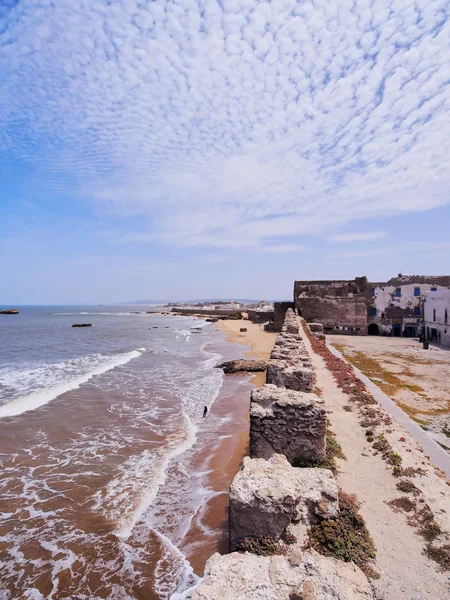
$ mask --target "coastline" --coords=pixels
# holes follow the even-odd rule
[[[228,552],[228,492],[230,484],[241,467],[244,457],[248,455],[249,435],[249,395],[252,388],[262,386],[265,382],[265,372],[252,374],[242,373],[225,375],[219,395],[211,408],[209,415],[229,419],[227,435],[210,455],[208,485],[212,492],[206,500],[202,508],[194,517],[185,539],[185,547],[186,557],[197,575],[202,576],[206,561],[216,552],[223,554]],[[215,324],[225,335],[223,342],[251,347],[244,352],[244,356],[268,359],[278,334],[264,331],[262,326],[246,321],[219,321]],[[198,456],[199,461],[208,451],[207,445]],[[215,534],[205,537],[202,533],[205,528]],[[240,358],[242,354],[237,347],[235,355],[229,358]],[[241,327],[246,327],[248,332],[239,332]]]

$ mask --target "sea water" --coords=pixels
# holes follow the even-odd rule
[[[211,484],[212,456],[223,440],[233,436],[232,415],[213,409],[220,392],[231,399],[249,386],[247,377],[234,378],[224,392],[222,372],[214,367],[220,359],[241,356],[241,348],[224,342],[224,336],[212,325],[190,318],[146,313],[152,308],[120,307],[21,307],[19,315],[0,315],[0,598],[107,598],[114,599],[183,597],[184,591],[196,585],[199,578],[189,560],[210,538],[216,541],[218,533],[204,517],[210,502],[226,488],[224,480],[218,487]],[[93,323],[90,328],[71,328],[77,321]],[[210,409],[207,419],[203,419],[204,405]],[[204,552],[214,551],[215,541]]]

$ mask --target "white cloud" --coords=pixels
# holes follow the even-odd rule
[[[141,240],[157,238],[172,245],[236,248],[266,247],[266,238],[328,232],[353,220],[424,210],[450,203],[450,121],[449,4],[441,0],[371,0],[361,3],[274,1],[235,0],[198,2],[159,0],[155,2],[87,0],[83,2],[28,0],[0,13],[0,158],[16,157],[35,166],[36,185],[93,199],[104,209],[125,215],[142,215],[149,222]]]
[[[328,236],[328,240],[335,242],[348,242],[369,241],[378,239],[382,238],[386,236],[386,232],[358,232],[360,233],[337,234]]]

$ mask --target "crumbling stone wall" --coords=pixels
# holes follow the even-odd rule
[[[299,391],[312,391],[314,384],[314,378],[309,356],[302,338],[299,333],[299,327],[297,318],[291,307],[286,312],[284,323],[281,332],[277,338],[274,349],[271,354],[271,357],[267,364],[267,383],[275,384],[277,386]]]
[[[338,517],[340,511],[338,487],[332,472],[327,469],[294,467],[295,461],[307,459],[321,461],[326,455],[326,413],[323,401],[311,392],[314,380],[310,358],[300,333],[298,320],[292,308],[288,307],[282,327],[268,364],[267,373],[268,384],[252,392],[250,415],[250,457],[246,457],[230,488],[229,520],[230,550],[246,550],[246,554],[232,553],[227,556],[213,555],[206,564],[204,580],[192,595],[193,600],[204,600],[214,598],[237,598],[247,600],[263,597],[269,600],[291,600],[295,598],[313,598],[317,600],[336,598],[359,600],[373,600],[372,591],[366,577],[358,567],[321,556],[313,550],[304,550],[310,528],[313,524]],[[258,555],[264,544],[270,544],[271,557]]]
[[[286,313],[289,308],[294,309],[295,306],[293,302],[275,302],[274,305],[273,330],[274,331],[281,331],[285,320]]]
[[[253,390],[251,394],[250,419],[250,457],[268,459],[276,453],[285,455],[290,464],[297,464],[302,461],[324,461],[326,457],[326,414],[324,401],[314,394],[294,391],[267,384],[260,389]]]

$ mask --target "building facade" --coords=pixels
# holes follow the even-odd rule
[[[450,289],[431,291],[426,294],[424,304],[424,325],[426,329],[426,336],[429,341],[440,343],[446,346],[450,346]]]
[[[414,337],[420,335],[423,327],[423,311],[425,295],[429,292],[448,290],[450,286],[450,276],[405,276],[400,274],[386,282],[369,282],[366,277],[359,277],[352,280],[306,281],[296,281],[294,285],[294,300],[297,311],[309,322],[316,321],[323,323],[325,332],[353,335],[381,335]]]

